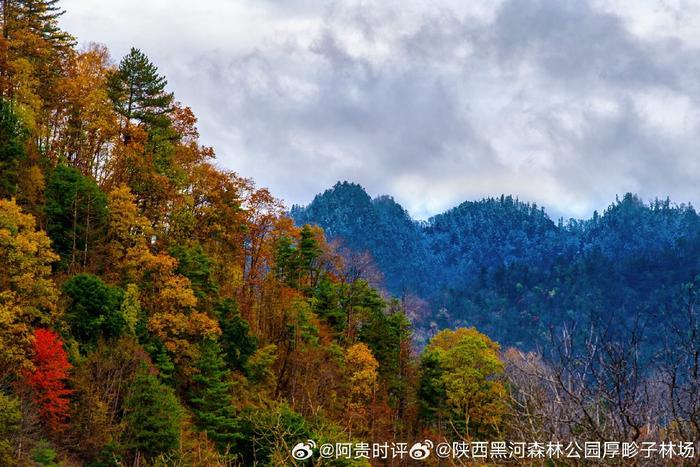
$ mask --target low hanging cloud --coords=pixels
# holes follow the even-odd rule
[[[584,217],[610,203],[616,194],[632,191],[646,199],[670,196],[673,201],[700,204],[700,160],[696,145],[700,130],[700,10],[691,3],[630,2],[582,0],[507,0],[500,2],[229,1],[189,2],[178,0],[145,2],[123,0],[117,8],[96,9],[88,0],[65,0],[64,26],[84,43],[95,41],[107,44],[119,58],[132,44],[144,50],[167,76],[176,95],[198,113],[204,143],[215,146],[220,165],[252,177],[289,203],[304,204],[339,179],[359,182],[373,194],[391,194],[417,218],[425,218],[467,199],[509,193],[544,206],[554,215]]]

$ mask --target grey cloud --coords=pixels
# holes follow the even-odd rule
[[[596,11],[586,2],[573,0],[549,1],[539,0],[511,1],[504,4],[493,27],[492,33],[498,54],[503,58],[516,61],[533,60],[550,74],[569,80],[591,79],[610,80],[618,83],[652,85],[662,80],[667,86],[674,81],[673,71],[662,68],[655,62],[654,49],[658,46],[634,38],[625,28],[621,19],[610,14]]]
[[[360,182],[375,194],[390,193],[416,216],[426,217],[468,198],[511,193],[545,206],[556,215],[586,216],[610,202],[616,193],[632,190],[647,198],[670,195],[675,201],[700,203],[700,194],[694,190],[700,180],[694,147],[700,125],[700,90],[697,82],[700,46],[691,39],[647,37],[633,33],[627,20],[584,0],[506,0],[485,13],[468,10],[478,4],[445,1],[429,6],[424,2],[357,2],[352,0],[317,3],[299,0],[289,3],[271,1],[238,4],[269,12],[269,18],[254,26],[271,31],[246,48],[224,43],[198,44],[196,57],[182,57],[175,51],[155,54],[178,96],[197,111],[205,143],[215,145],[221,164],[258,180],[290,203],[305,203],[340,178]],[[152,43],[138,44],[148,51]]]

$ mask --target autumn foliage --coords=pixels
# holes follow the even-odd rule
[[[69,413],[69,396],[73,391],[67,387],[68,373],[72,366],[68,361],[67,355],[63,347],[63,343],[57,334],[51,330],[38,328],[34,331],[33,360],[34,369],[25,373],[24,382],[31,391],[33,399],[38,408],[42,420],[46,422],[52,431],[59,432],[66,428],[66,424]]]
[[[405,441],[417,432],[419,364],[415,357],[409,301],[390,297],[381,287],[380,275],[367,254],[351,252],[328,240],[319,226],[295,225],[282,201],[244,176],[216,166],[214,150],[200,143],[195,113],[177,100],[155,64],[137,47],[115,61],[104,46],[92,45],[78,51],[71,36],[60,29],[58,19],[62,12],[57,0],[1,1],[0,70],[0,264],[0,413],[8,412],[6,428],[0,423],[0,461],[11,465],[63,461],[68,465],[291,465],[290,447],[301,440],[352,441]],[[497,347],[464,347],[466,355],[452,355],[436,384],[460,382],[459,363],[490,364],[482,379],[498,378]],[[442,409],[458,400],[456,390],[440,401]],[[496,423],[500,416],[487,417],[481,410],[480,422]]]

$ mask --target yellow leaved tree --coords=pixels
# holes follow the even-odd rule
[[[51,249],[50,240],[44,232],[37,230],[34,217],[23,212],[14,200],[0,200],[0,280],[0,360],[0,381],[17,372],[18,368],[30,366],[28,354],[32,339],[32,328],[37,325],[48,326],[55,324],[58,311],[56,305],[58,294],[54,283],[51,278],[51,264],[59,258]]]
[[[371,428],[371,409],[375,398],[378,375],[378,362],[367,345],[363,343],[357,343],[347,348],[345,359],[349,392],[347,408],[348,428],[351,433],[364,434]]]
[[[113,277],[122,282],[136,285],[138,290],[131,286],[131,295],[138,295],[140,301],[139,306],[146,313],[148,330],[161,340],[166,350],[172,354],[174,363],[190,362],[197,357],[197,343],[201,340],[218,336],[221,332],[217,320],[207,314],[196,310],[197,300],[193,292],[189,279],[177,273],[177,260],[166,254],[153,251],[151,245],[152,229],[146,218],[139,214],[134,195],[127,186],[119,186],[109,194],[109,234],[110,244],[107,254]]]
[[[444,431],[458,434],[466,439],[497,437],[501,431],[503,419],[507,412],[507,392],[501,377],[504,371],[504,366],[499,355],[500,346],[474,328],[459,328],[455,330],[446,329],[441,331],[431,339],[421,358],[422,374],[420,392],[424,415],[430,414]]]

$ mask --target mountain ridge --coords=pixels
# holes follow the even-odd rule
[[[596,210],[590,219],[551,220],[543,207],[507,195],[462,203],[422,222],[413,220],[405,209],[390,196],[370,197],[361,185],[348,182],[338,182],[304,207],[294,206],[289,213],[298,224],[318,224],[330,238],[341,239],[350,249],[370,252],[385,277],[385,286],[393,295],[415,294],[428,302],[430,311],[417,318],[415,326],[424,329],[439,327],[476,326],[506,345],[535,347],[546,333],[562,327],[569,320],[591,319],[604,311],[622,315],[619,333],[635,313],[648,317],[662,309],[670,307],[684,286],[695,281],[700,265],[700,220],[692,205],[674,205],[667,199],[645,203],[630,192],[617,199],[600,215]]]

